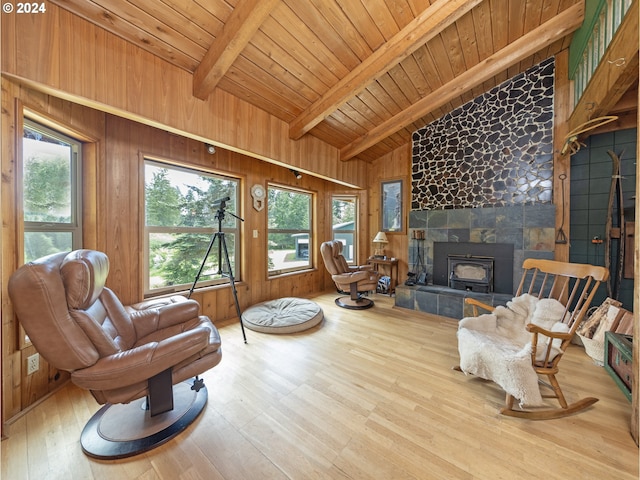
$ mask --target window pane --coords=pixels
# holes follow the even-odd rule
[[[24,194],[23,201],[25,221],[32,221],[52,223],[72,223],[72,150],[71,145],[25,126],[23,142],[23,174]]]
[[[60,252],[73,250],[72,236],[72,232],[25,232],[24,237],[24,259],[25,263],[52,254]]]
[[[269,233],[268,237],[269,247],[269,271],[277,271],[294,269],[299,268],[305,268],[310,266],[309,245],[309,238],[308,234],[295,234]]]
[[[338,231],[334,231],[334,240],[341,241],[343,245],[343,249],[342,253],[347,262],[354,262],[354,252],[355,246],[354,239],[355,235],[352,233],[342,232]]]
[[[343,255],[349,263],[354,263],[356,254],[356,240],[357,198],[353,196],[351,197],[333,197],[332,203],[333,239],[341,241],[344,246],[343,251]]]
[[[77,212],[81,212],[81,161],[80,157],[81,143],[70,137],[25,118],[23,130],[23,144],[21,164],[22,174],[22,194],[24,241],[23,260],[27,262],[54,253],[82,248],[82,221]]]
[[[347,229],[353,230],[355,229],[356,211],[356,206],[355,197],[353,198],[333,198],[333,222],[334,230],[341,227],[350,227]]]
[[[268,206],[269,228],[283,230],[310,230],[310,208],[311,196],[308,194],[273,188],[269,188]]]
[[[222,228],[236,228],[237,221],[230,213],[236,212],[236,202],[237,180],[219,177],[193,172],[178,168],[168,168],[148,163],[145,170],[146,220],[146,226],[153,226],[218,227],[218,220],[223,220]],[[221,203],[218,201],[229,196],[229,200],[224,202],[224,212],[220,212]]]
[[[272,187],[268,188],[268,271],[273,274],[277,274],[287,271],[309,268],[311,264],[310,248],[311,240],[311,194],[302,192]]]
[[[163,288],[171,286],[185,286],[192,285],[201,266],[213,235],[180,233],[149,233],[149,289]],[[200,282],[214,281],[225,277],[221,274],[229,274],[224,251],[218,236],[208,256],[207,261],[199,278]],[[224,233],[225,241],[229,258],[229,262],[233,267],[235,260],[235,234]]]
[[[199,278],[198,286],[227,282],[231,268],[235,280],[239,272],[239,264],[235,249],[237,236],[239,232],[239,220],[233,215],[237,208],[239,181],[233,178],[151,161],[145,161],[145,216],[148,264],[147,291],[171,287],[178,289],[187,289],[193,284],[206,255],[206,264]],[[222,238],[224,237],[229,257],[229,266],[224,255]],[[215,242],[207,255],[208,248],[214,238]]]

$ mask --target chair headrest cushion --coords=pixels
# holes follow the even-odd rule
[[[65,258],[61,266],[60,270],[66,292],[66,298],[69,309],[85,310],[97,300],[104,288],[109,269],[109,262],[108,258],[104,253],[97,251],[84,249],[72,252]]]

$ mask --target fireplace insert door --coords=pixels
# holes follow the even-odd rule
[[[493,292],[493,279],[494,257],[485,257],[465,255],[448,255],[449,287],[455,289],[485,293]]]
[[[493,257],[494,261],[493,272],[493,293],[500,293],[513,294],[518,285],[513,286],[514,272],[514,245],[503,243],[446,242],[434,242],[432,259],[433,263],[433,284],[449,287],[448,255],[487,257]]]

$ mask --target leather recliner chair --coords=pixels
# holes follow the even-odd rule
[[[362,294],[376,290],[380,275],[375,271],[371,265],[357,266],[350,266],[342,254],[343,243],[337,240],[333,240],[322,243],[320,250],[326,267],[332,278],[339,292],[349,292],[350,296],[340,297],[334,301],[338,306],[350,309],[364,309],[372,307],[374,303],[371,299],[365,298]]]
[[[99,404],[107,404],[93,416],[82,432],[81,445],[86,454],[99,458],[117,458],[135,455],[167,441],[195,420],[206,404],[207,391],[198,375],[217,365],[221,359],[221,343],[218,331],[209,318],[199,315],[199,303],[179,296],[125,307],[105,284],[109,269],[109,261],[104,253],[91,250],[79,250],[69,253],[55,254],[23,265],[10,278],[8,289],[18,319],[38,352],[55,368],[70,372],[72,383],[90,391]],[[112,416],[107,412],[110,407],[130,408],[137,415],[145,415],[139,432],[130,432],[124,411]],[[128,423],[140,426],[140,420]],[[191,385],[185,381],[193,378]]]

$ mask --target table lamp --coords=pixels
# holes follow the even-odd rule
[[[376,234],[373,240],[374,246],[374,256],[377,257],[382,258],[385,256],[384,249],[384,245],[388,243],[387,235],[381,231]]]

